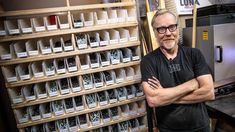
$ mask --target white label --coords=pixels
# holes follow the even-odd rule
[[[57,29],[57,25],[47,25],[47,29],[50,30],[56,30]]]
[[[89,108],[93,108],[96,107],[96,103],[90,103],[92,104],[88,104]]]
[[[98,82],[100,83],[95,83],[96,88],[101,87],[103,86],[103,82]]]
[[[78,48],[80,49],[84,49],[87,48],[87,44],[78,44]]]
[[[105,118],[107,119],[103,119],[103,122],[108,122],[112,119],[109,118]]]
[[[93,126],[101,124],[100,123],[100,121],[94,121],[96,122],[92,122]]]
[[[142,96],[143,94],[143,92],[138,92],[140,93],[136,93],[136,96]]]
[[[135,78],[133,76],[130,76],[126,77],[126,80],[133,80]]]
[[[133,55],[132,60],[139,60],[141,58],[138,56],[134,56]]]
[[[81,65],[81,69],[84,70],[89,69],[89,65]]]
[[[39,115],[38,116],[34,116],[30,117],[33,119],[31,120],[37,120],[41,119],[41,116]]]
[[[124,78],[116,78],[116,83],[120,83],[124,81]]]
[[[77,106],[76,109],[78,111],[84,110],[84,106]]]
[[[77,132],[78,130],[77,126],[72,126],[74,127],[69,127],[69,131],[72,132]]]
[[[145,108],[139,108],[138,111],[138,113],[144,113],[146,111]]]
[[[98,19],[97,24],[102,25],[107,23],[105,19],[103,20],[99,20]]]
[[[110,44],[117,44],[118,43],[118,39],[113,39],[115,40],[110,40]]]
[[[97,42],[90,43],[90,46],[93,47],[98,47],[99,45],[99,43],[98,42]]]
[[[48,97],[47,96],[46,92],[45,94],[39,94],[38,97],[40,99]]]
[[[91,68],[95,68],[99,67],[99,63],[92,63],[91,66]]]
[[[92,84],[87,84],[89,85],[84,85],[84,89],[87,89],[85,90],[90,89],[92,88]]]
[[[22,75],[20,76],[21,80],[26,80],[30,79],[30,75],[29,74],[27,75]]]
[[[20,32],[20,30],[18,29],[11,29],[10,31],[9,29],[9,34],[19,34]]]
[[[69,72],[77,71],[77,67],[75,65],[74,67],[70,67],[68,68]]]
[[[62,52],[62,47],[57,47],[59,48],[53,48],[53,52]]]
[[[34,56],[39,54],[40,53],[36,50],[34,51],[27,51],[29,52],[29,56]]]
[[[114,84],[114,80],[109,80],[111,81],[106,81],[106,85],[109,85]]]
[[[38,32],[45,31],[45,27],[43,26],[38,26],[40,27],[35,27],[35,31]]]
[[[52,116],[52,114],[50,113],[45,113],[47,114],[42,114],[43,118],[48,118]]]
[[[0,30],[0,36],[5,36],[6,35],[6,31],[2,30]]]
[[[59,94],[56,92],[49,92],[49,96],[53,97],[51,96],[57,96]]]
[[[126,100],[126,96],[122,96],[124,97],[119,97],[119,101],[121,101]]]
[[[138,127],[141,129],[144,129],[145,127],[145,125],[142,125]]]
[[[110,61],[103,61],[105,62],[101,62],[102,66],[106,66],[110,65]]]
[[[60,29],[68,29],[69,28],[69,24],[60,24]]]
[[[23,102],[23,98],[16,98],[12,100],[14,104]]]
[[[125,18],[120,18],[122,17],[118,18],[118,22],[120,23],[124,23],[125,22]]]
[[[17,77],[9,77],[8,79],[7,77],[7,82],[13,82],[17,81]]]
[[[55,71],[46,71],[46,75],[49,76],[56,74],[55,73]]]
[[[83,128],[81,129],[85,128],[84,129],[89,127],[88,126],[87,124],[80,124],[80,128]]]
[[[26,96],[26,100],[29,101],[37,99],[36,98],[36,96]]]
[[[114,59],[113,61],[112,59],[112,64],[119,64],[120,62],[120,60]]]
[[[113,19],[108,19],[108,23],[110,24],[117,23],[119,21],[115,18],[111,18]]]
[[[67,71],[64,69],[57,69],[57,73],[59,74],[64,73]]]
[[[120,117],[118,116],[114,116],[112,117],[114,121],[115,120],[116,120]]]
[[[132,21],[136,21],[136,18],[134,17],[129,17],[128,16],[127,21],[131,22]]]
[[[21,118],[20,120],[19,118],[19,123],[23,123],[28,122],[28,118]]]
[[[117,99],[112,99],[111,98],[110,103],[116,103],[117,101]]]
[[[39,77],[43,77],[44,76],[43,72],[37,72],[39,73],[34,73],[34,77],[38,78]]]
[[[128,39],[126,38],[121,38],[120,41],[120,43],[124,43],[128,41]]]
[[[22,32],[25,33],[32,33],[32,28],[22,28]]]
[[[63,89],[65,90],[61,90],[61,94],[66,94],[70,92],[70,90],[68,89]]]
[[[93,26],[93,21],[85,21],[84,24],[86,26]]]
[[[64,112],[62,111],[55,111],[55,114],[56,116],[64,114]]]
[[[12,55],[10,54],[3,54],[5,55],[1,55],[1,59],[3,60],[12,59]]]
[[[74,108],[69,108],[71,109],[66,109],[66,113],[74,112]]]
[[[81,22],[75,22],[74,25],[75,28],[82,27],[83,27],[83,23]]]
[[[101,107],[103,105],[107,105],[108,103],[108,101],[104,101],[100,102]]]
[[[137,41],[137,37],[130,37],[130,39],[128,40],[133,41]]]
[[[132,95],[128,95],[128,99],[134,98],[134,94],[130,94]]]
[[[100,46],[104,46],[108,45],[108,41],[100,41]]]
[[[19,52],[21,53],[17,53],[17,57],[21,58],[26,57],[27,57],[27,52]]]
[[[73,50],[73,46],[64,46],[64,50],[66,51],[70,51]]]
[[[136,115],[138,113],[135,111],[130,111],[130,115]]]
[[[129,58],[123,58],[123,62],[125,63],[126,62],[130,62],[131,59]]]
[[[138,131],[138,130],[137,126],[136,128],[133,128],[131,129],[133,132]]]
[[[52,53],[51,49],[42,49],[42,54],[48,54]]]
[[[81,91],[81,88],[79,87],[74,87],[76,88],[72,88],[72,92],[77,92]]]
[[[67,129],[65,129],[59,128],[59,132],[68,132]]]

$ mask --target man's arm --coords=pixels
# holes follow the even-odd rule
[[[209,74],[205,75],[203,75],[196,78],[199,84],[199,89],[198,89],[187,95],[182,97],[183,98],[178,99],[175,103],[182,104],[189,104],[202,102],[210,100],[213,100],[215,98],[214,91],[213,80],[211,75]]]
[[[198,83],[196,79],[193,79],[175,87],[166,88],[162,88],[162,87],[159,81],[154,79],[149,79],[148,82],[144,81],[145,82],[142,82],[144,92],[146,96],[147,101],[150,107],[154,107],[163,106],[170,104],[178,100],[184,96],[192,92],[196,89],[198,88]]]

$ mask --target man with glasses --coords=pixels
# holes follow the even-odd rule
[[[160,47],[143,57],[141,64],[142,83],[148,104],[151,107],[155,107],[157,123],[157,126],[160,132],[209,132],[209,119],[204,102],[208,100],[214,100],[214,93],[213,80],[208,67],[202,54],[198,49],[186,47],[179,45],[179,30],[177,27],[177,17],[172,12],[162,9],[157,11],[152,20],[152,26],[160,46]]]

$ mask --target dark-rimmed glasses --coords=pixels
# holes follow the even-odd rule
[[[170,25],[167,27],[164,26],[155,28],[158,33],[161,34],[165,34],[167,30],[167,28],[170,32],[174,32],[177,28],[177,24],[174,24]]]

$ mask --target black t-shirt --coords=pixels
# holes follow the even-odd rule
[[[183,83],[199,76],[207,74],[211,74],[210,73],[208,66],[202,54],[198,49],[179,46],[178,52],[176,57],[172,60],[168,60],[159,48],[148,54],[148,55],[144,56],[141,62],[141,69],[142,81],[146,81],[153,76],[159,79],[160,83],[164,88],[169,87],[173,87]],[[157,124],[158,128],[169,131],[189,131],[191,132],[202,128],[208,125],[209,119],[206,108],[204,103],[196,103],[194,104],[171,104],[166,106],[158,107],[156,108]]]

